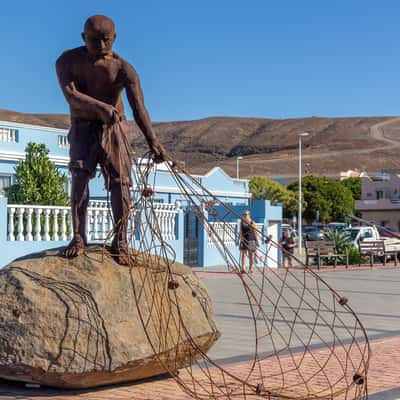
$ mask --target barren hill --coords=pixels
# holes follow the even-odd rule
[[[65,114],[26,114],[8,110],[0,109],[0,120],[35,125],[53,127],[63,129],[68,129],[69,125],[69,115]]]
[[[399,168],[398,153],[400,149],[400,119],[383,117],[325,118],[316,117],[297,119],[268,119],[221,117],[211,117],[203,120],[154,123],[155,129],[161,140],[176,159],[184,161],[191,172],[203,173],[215,165],[220,165],[233,176],[236,172],[236,156],[243,156],[240,165],[241,176],[248,176],[254,174],[294,177],[297,173],[297,155],[298,133],[309,132],[310,135],[303,140],[304,144],[303,156],[305,173],[336,175],[341,171],[349,169],[366,169],[370,171]],[[0,109],[0,120],[4,120],[62,128],[68,128],[70,116],[51,114],[24,114]],[[145,141],[135,125],[134,141],[138,154],[145,149]]]

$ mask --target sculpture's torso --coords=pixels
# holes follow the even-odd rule
[[[125,61],[114,53],[111,55],[97,60],[93,60],[84,46],[64,52],[60,59],[62,67],[74,83],[78,91],[115,107],[119,110],[120,114],[124,116],[124,109],[121,97],[121,93],[124,87],[126,74]],[[75,108],[70,103],[71,113],[73,119],[79,118],[89,120],[94,120],[98,119],[95,113],[85,110]]]

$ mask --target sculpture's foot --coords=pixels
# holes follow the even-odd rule
[[[111,246],[111,252],[113,255],[113,257],[119,265],[129,265],[131,264],[133,260],[131,256],[129,254],[129,250],[128,245],[124,243],[124,244],[116,242],[113,242]]]
[[[84,241],[79,237],[74,237],[66,248],[63,252],[63,255],[67,258],[73,258],[78,256],[84,254],[85,250],[85,248]]]

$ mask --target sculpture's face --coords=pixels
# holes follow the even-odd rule
[[[103,57],[107,55],[112,54],[112,47],[116,37],[114,25],[107,20],[96,20],[91,23],[85,25],[85,29],[82,37],[85,42],[88,51],[93,57],[98,58]]]

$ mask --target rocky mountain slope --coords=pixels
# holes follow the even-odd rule
[[[328,118],[316,117],[293,119],[273,119],[218,117],[211,117],[202,120],[153,123],[154,127],[161,140],[176,159],[185,161],[187,169],[193,172],[202,173],[218,164],[233,176],[236,172],[236,157],[242,156],[240,163],[241,176],[248,176],[254,174],[293,177],[297,175],[297,159],[298,133],[308,132],[309,136],[304,139],[304,167],[305,173],[336,175],[341,171],[349,169],[357,169],[377,170],[399,168],[398,151],[400,132],[400,120],[396,118],[381,117]],[[68,129],[70,116],[58,114],[24,114],[6,110],[0,110],[0,120],[48,126]],[[146,146],[138,127],[134,123],[134,144],[138,154],[146,150]]]

